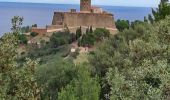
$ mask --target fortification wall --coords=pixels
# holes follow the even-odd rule
[[[63,28],[63,25],[47,25],[46,28],[47,30],[58,29]]]
[[[56,12],[55,11],[53,20],[52,25],[64,25],[62,26],[67,25],[68,27],[83,26],[92,26],[96,28],[115,28],[114,19],[113,15],[112,14],[104,13],[85,13],[77,12],[79,13],[63,12]]]
[[[42,36],[47,33],[47,29],[36,28],[32,28],[31,31],[32,32],[40,33],[38,35]]]

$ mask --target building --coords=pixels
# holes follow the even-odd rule
[[[91,0],[80,0],[80,11],[90,12],[91,10]]]
[[[91,8],[91,12],[94,13],[103,13],[103,9],[99,7],[93,6]]]
[[[92,26],[94,28],[104,28],[108,29],[112,32],[113,30],[113,32],[117,31],[116,27],[115,26],[114,18],[113,14],[107,12],[102,10],[102,8],[93,6],[91,6],[91,0],[80,0],[80,11],[78,12],[77,13],[76,9],[70,9],[70,11],[66,12],[54,12],[53,20],[52,21],[52,25],[46,25],[48,26],[46,28],[47,32],[51,32],[60,31],[64,28],[67,27],[71,30],[75,30],[79,27],[86,28],[90,26]]]

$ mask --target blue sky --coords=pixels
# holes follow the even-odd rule
[[[132,6],[147,7],[157,7],[159,3],[160,0],[92,0],[92,4],[97,5],[105,5],[120,6]],[[49,3],[64,4],[79,4],[79,1],[81,0],[0,0],[0,2],[24,2],[39,3]]]

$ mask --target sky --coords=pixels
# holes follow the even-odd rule
[[[144,7],[157,7],[160,1],[161,0],[92,0],[92,4],[95,5],[104,5],[119,6],[129,6]],[[24,2],[39,3],[47,3],[62,4],[79,4],[80,0],[0,0],[0,2]]]

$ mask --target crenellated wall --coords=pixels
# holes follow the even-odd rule
[[[52,23],[52,25],[64,25],[62,26],[67,25],[68,27],[83,26],[92,26],[96,28],[115,28],[114,18],[112,14],[106,13],[87,13],[79,12],[75,13],[67,12],[55,12],[54,15]]]

